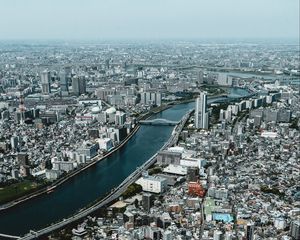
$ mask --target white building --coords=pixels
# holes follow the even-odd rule
[[[118,111],[117,111],[115,115],[115,124],[118,125],[124,125],[124,124],[126,121],[126,114],[124,112]]]
[[[71,171],[77,166],[76,162],[68,161],[53,161],[52,164],[53,165],[52,170],[59,170],[67,172]]]
[[[274,224],[275,228],[279,230],[283,230],[286,226],[286,222],[284,218],[276,218],[274,222]]]
[[[264,131],[261,133],[261,137],[268,138],[276,138],[278,134],[276,133],[278,132],[274,132]]]
[[[165,178],[156,176],[144,176],[142,177],[136,181],[136,183],[142,186],[143,191],[145,191],[155,193],[161,193],[165,191],[167,187],[167,181]]]
[[[202,128],[203,129],[208,129],[209,123],[209,118],[208,120],[209,115],[207,109],[207,97],[206,93],[202,92],[201,92],[199,97],[196,99],[195,116],[195,127],[198,129]]]
[[[109,138],[102,138],[104,139],[100,139],[98,140],[99,146],[99,148],[102,150],[106,150],[106,151],[110,150],[113,146],[112,140]]]
[[[164,171],[162,172],[166,173],[180,175],[185,176],[187,173],[187,168],[184,166],[170,164],[162,170]]]
[[[50,72],[47,70],[46,70],[41,73],[41,80],[42,92],[43,94],[47,94],[51,93],[50,81],[51,75],[50,77]]]

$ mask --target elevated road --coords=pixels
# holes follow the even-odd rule
[[[19,236],[15,236],[6,234],[1,234],[0,232],[0,239],[20,239],[20,237]]]
[[[111,203],[115,199],[121,196],[122,193],[126,190],[128,186],[135,182],[141,175],[147,169],[156,162],[157,152],[148,160],[141,166],[139,167],[131,174],[116,188],[111,191],[111,193],[106,196],[101,200],[95,204],[88,208],[80,211],[74,215],[68,218],[47,227],[43,229],[36,231],[32,231],[23,237],[18,239],[27,240],[36,239],[49,234],[54,231],[62,228],[91,214],[102,207]],[[185,115],[174,129],[172,134],[168,141],[166,142],[160,150],[170,147],[177,143],[179,135],[183,128],[185,124],[189,118],[192,110]]]

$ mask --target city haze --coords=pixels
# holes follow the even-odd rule
[[[208,1],[198,0],[153,0],[149,1],[133,0],[128,1],[120,0],[101,1],[91,0],[86,1],[72,0],[48,0],[44,1],[34,0],[23,1],[19,0],[0,0],[0,39],[78,39],[82,40],[117,39],[179,39],[202,39],[213,38],[217,39],[250,38],[272,38],[299,39],[299,0],[293,0],[254,0],[250,1],[230,0],[225,1],[217,0]]]

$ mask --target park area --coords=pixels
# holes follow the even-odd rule
[[[24,195],[33,191],[36,190],[39,185],[37,183],[30,181],[22,181],[24,182],[15,183],[7,186],[1,187],[0,188],[0,204],[2,204],[13,200]]]

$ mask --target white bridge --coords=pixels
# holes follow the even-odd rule
[[[143,125],[164,125],[173,126],[178,124],[180,122],[178,121],[173,121],[165,119],[159,118],[151,120],[140,120],[139,123]]]

